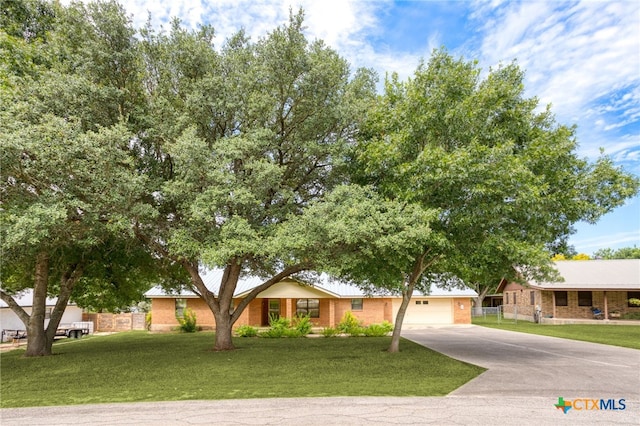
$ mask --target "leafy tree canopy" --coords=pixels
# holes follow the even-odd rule
[[[443,50],[435,50],[428,62],[420,65],[411,79],[401,83],[394,74],[387,80],[384,93],[370,109],[354,150],[353,175],[356,182],[371,185],[385,197],[437,211],[437,218],[431,225],[437,243],[425,245],[415,252],[413,267],[399,270],[404,276],[405,304],[413,290],[428,282],[420,278],[426,274],[452,274],[470,284],[484,281],[487,286],[503,277],[519,280],[548,276],[554,272],[550,264],[549,247],[562,243],[573,231],[573,223],[582,220],[593,222],[637,192],[638,180],[613,165],[611,159],[604,156],[591,163],[576,154],[575,128],[557,124],[549,108],[539,110],[537,99],[524,97],[524,73],[515,63],[496,67],[483,77],[476,63],[454,58]]]
[[[635,246],[631,247],[627,247],[616,249],[616,250],[609,248],[597,250],[597,251],[593,253],[593,258],[598,259],[640,259],[640,248]]]

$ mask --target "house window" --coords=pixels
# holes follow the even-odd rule
[[[567,291],[556,291],[555,294],[555,305],[558,306],[568,306],[568,295]]]
[[[276,318],[280,317],[280,299],[269,299],[268,311],[269,313],[269,318]]]
[[[505,305],[508,305],[509,303],[509,293],[505,293]]]
[[[591,307],[592,305],[592,292],[588,291],[578,291],[578,306],[587,306]]]
[[[46,309],[45,307],[45,319],[50,319],[51,317],[52,309],[51,307],[47,307]]]
[[[353,298],[355,299],[351,299],[351,310],[359,311],[363,310],[363,299],[361,298]]]
[[[513,304],[516,305],[517,303],[517,292],[514,292],[513,295]]]
[[[298,299],[296,303],[296,315],[304,316],[308,314],[312,318],[320,318],[319,311],[319,299]]]
[[[535,291],[530,291],[530,305],[535,305]]]
[[[182,318],[184,315],[184,311],[186,308],[186,299],[175,299],[175,316],[178,318]]]
[[[640,291],[629,291],[631,292],[627,292],[627,295],[628,307],[639,307],[636,305],[631,305],[633,304],[629,303],[629,299],[640,299]]]

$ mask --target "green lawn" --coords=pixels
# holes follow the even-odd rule
[[[457,361],[406,340],[401,341],[401,352],[396,354],[386,352],[391,338],[301,338],[295,339],[239,338],[235,341],[238,350],[230,352],[212,352],[214,334],[204,332],[192,334],[152,334],[145,332],[130,332],[106,336],[94,336],[76,340],[65,340],[54,344],[54,356],[38,358],[24,358],[22,349],[0,354],[1,407],[62,405],[115,402],[284,397],[359,396],[438,396],[445,395],[480,374],[484,369]]]
[[[473,324],[506,330],[550,336],[625,347],[636,349],[640,349],[640,326],[636,325],[580,324],[552,325],[548,324],[538,324],[521,320],[517,322],[511,319],[501,319],[499,324],[496,315],[489,315],[485,318],[481,317],[477,317],[473,318]]]

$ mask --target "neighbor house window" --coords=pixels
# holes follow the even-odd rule
[[[513,304],[516,305],[517,303],[517,294],[515,291],[513,294]]]
[[[359,311],[363,310],[363,299],[361,298],[353,298],[355,299],[351,299],[351,310],[354,310]]]
[[[296,303],[296,315],[302,315],[300,316],[308,315],[313,318],[320,318],[319,311],[319,299],[298,299]]]
[[[505,304],[508,305],[509,303],[509,293],[505,293]]]
[[[530,303],[531,305],[535,305],[535,291],[530,291]]]
[[[177,318],[182,318],[184,315],[184,311],[186,308],[186,299],[175,299],[175,314]]]
[[[629,299],[640,299],[640,291],[629,291],[631,292],[627,292],[627,301],[629,301]],[[639,307],[636,305],[634,305],[629,302],[628,303],[628,307]]]
[[[52,309],[51,307],[47,307],[46,309],[45,307],[45,319],[50,319],[51,317]]]
[[[556,291],[555,294],[555,305],[558,306],[568,306],[568,295],[567,291]]]
[[[578,291],[578,306],[587,306],[591,307],[592,305],[592,292],[588,291]]]

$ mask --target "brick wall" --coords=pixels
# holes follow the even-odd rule
[[[471,324],[471,299],[467,298],[454,298],[452,304],[453,302],[453,320],[454,324]]]
[[[578,306],[578,291],[567,291],[567,306],[555,306],[555,318],[593,319],[593,314],[591,310],[591,306]],[[626,291],[606,291],[607,301],[607,309],[609,313],[613,311],[618,311],[622,314],[640,311],[640,308],[628,307]],[[542,291],[543,309],[543,315],[553,314],[553,291]],[[592,291],[592,306],[599,308],[603,313],[605,309],[604,302],[605,291]]]
[[[540,306],[544,315],[546,311],[543,298],[540,291],[514,283],[510,283],[505,286],[503,293],[503,305],[502,307],[505,318],[513,318],[517,313],[517,318],[533,321],[536,306]]]
[[[171,331],[180,326],[175,316],[175,298],[158,298],[152,300],[152,314],[151,331]],[[363,310],[352,312],[365,326],[374,323],[380,323],[385,320],[393,323],[391,299],[363,298]],[[332,299],[324,298],[319,300],[320,317],[311,319],[314,326],[319,327],[337,326],[346,311],[351,311],[351,299]],[[211,311],[202,299],[188,298],[186,307],[192,309],[196,314],[196,324],[204,330],[215,329],[215,320]],[[234,324],[234,328],[244,325],[261,326],[263,321],[262,308],[263,299],[254,299],[243,312],[237,322]],[[283,316],[291,317],[295,315],[297,299],[280,299],[280,311]]]
[[[567,291],[567,306],[555,306],[554,312],[553,291],[542,290],[535,290],[510,282],[503,291],[503,311],[506,318],[512,318],[517,309],[518,318],[533,320],[533,313],[537,304],[541,307],[543,317],[553,315],[558,318],[593,319],[592,306],[598,308],[604,312],[605,308],[604,297],[605,291],[592,291],[592,302],[590,306],[579,306],[579,300],[578,291]],[[608,312],[617,311],[623,314],[640,310],[640,308],[627,307],[627,291],[606,291]],[[534,295],[534,304],[531,304],[531,291]]]

